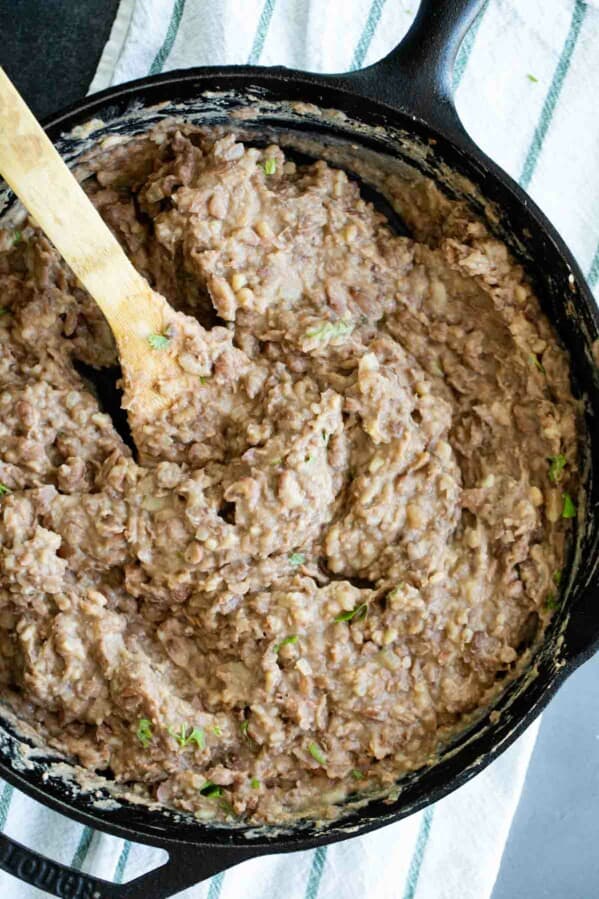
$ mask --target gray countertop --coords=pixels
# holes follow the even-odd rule
[[[492,899],[595,899],[599,894],[599,656],[586,664],[569,679],[545,712],[520,803],[513,824]],[[113,20],[119,0],[71,0],[0,0],[0,61],[38,115],[44,116],[86,93]]]
[[[544,713],[521,799],[513,823],[492,899],[596,899],[599,894],[599,656],[595,656],[567,680]]]

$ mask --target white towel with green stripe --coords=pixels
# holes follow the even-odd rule
[[[599,0],[490,0],[464,42],[456,66],[457,104],[463,122],[477,143],[531,193],[562,233],[594,288],[599,280],[599,117],[591,115],[599,78]],[[433,807],[379,831],[318,850],[252,860],[177,895],[186,899],[328,899],[487,899],[491,894],[538,731],[536,723],[500,758],[475,779]],[[372,63],[392,49],[406,31],[418,6],[413,0],[122,0],[90,91],[149,74],[196,65],[243,63],[278,64],[313,71],[343,71]],[[92,831],[50,811],[0,781],[0,826],[11,836],[45,854],[100,877],[123,883],[162,863],[165,853]],[[0,895],[16,899],[32,899],[46,894],[0,873]]]

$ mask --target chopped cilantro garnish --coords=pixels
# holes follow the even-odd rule
[[[562,518],[567,519],[574,518],[576,515],[576,507],[572,499],[568,493],[564,493],[563,497]]]
[[[314,742],[309,743],[309,751],[313,758],[322,766],[327,766],[326,758],[320,746]]]
[[[141,744],[145,749],[149,745],[153,738],[150,719],[144,718],[139,720],[137,728],[136,735]]]
[[[17,245],[21,242],[23,238],[22,233],[20,230],[15,230],[13,233],[12,237],[13,245]]]
[[[526,77],[530,82],[534,83],[538,83],[539,79],[531,73],[527,73]]]
[[[189,744],[194,741],[200,749],[205,749],[205,738],[204,731],[200,728],[194,727],[191,733],[187,738],[187,744]]]
[[[200,728],[194,727],[188,734],[188,727],[186,724],[182,724],[177,731],[172,727],[167,728],[169,733],[179,744],[183,749],[194,741],[200,749],[205,749],[205,736],[204,731]]]
[[[276,160],[273,158],[269,158],[264,161],[263,166],[264,171],[267,176],[273,175],[276,171]]]
[[[356,779],[354,780],[359,780],[364,778],[364,774],[361,771],[357,769],[352,769],[351,774],[352,778]]]
[[[306,337],[310,339],[314,338],[328,341],[340,336],[344,336],[349,334],[353,331],[354,325],[352,322],[341,320],[336,322],[332,322],[328,321],[314,327],[306,332]]]
[[[222,794],[222,787],[216,784],[211,781],[206,781],[204,785],[200,790],[200,794],[201,794],[208,798],[219,798]]]
[[[335,622],[344,622],[354,620],[352,619],[360,620],[366,617],[368,607],[366,603],[362,603],[354,608],[353,610],[342,612],[334,618]]]
[[[552,484],[556,484],[560,481],[563,473],[563,470],[566,465],[566,458],[562,453],[548,458],[549,463],[549,478]]]
[[[560,570],[556,570],[553,574],[552,578],[556,586],[560,587],[562,576],[562,571]]]
[[[200,384],[205,385],[207,381],[207,377],[205,376],[199,376],[199,380]]]
[[[285,638],[275,645],[274,650],[275,653],[278,653],[283,646],[297,643],[298,639],[298,634],[293,634],[295,635],[290,635]]]
[[[240,732],[241,732],[243,736],[248,736],[249,720],[245,720],[241,722],[240,727]]]
[[[294,552],[289,554],[288,558],[290,563],[294,566],[299,566],[305,563],[305,554],[298,552]]]
[[[559,604],[555,593],[551,592],[546,598],[545,603],[546,608],[552,610],[556,609]]]
[[[535,367],[543,374],[547,374],[545,368],[539,359],[535,354],[530,354],[530,360]]]
[[[3,496],[8,494],[11,492],[10,488],[6,486],[6,485],[0,482],[0,496]]]
[[[260,788],[260,780],[255,777],[251,779],[250,784],[251,788],[255,790]]]
[[[211,728],[213,733],[217,736],[221,736],[222,734],[222,730],[219,725],[215,725]]]
[[[328,433],[326,430],[322,430],[321,435],[322,433],[322,438],[326,445],[327,442],[328,444],[329,437]]]
[[[163,334],[151,334],[146,338],[151,348],[157,350],[162,350],[166,348],[170,343],[170,339],[167,335]]]

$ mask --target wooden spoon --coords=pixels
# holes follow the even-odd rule
[[[152,345],[159,346],[165,342],[153,336],[163,335],[177,314],[164,298],[154,291],[132,265],[120,245],[59,155],[42,128],[4,71],[0,67],[0,173],[91,295],[103,312],[115,337],[125,382],[134,385],[135,396],[128,399],[127,406],[135,405],[138,413],[143,409],[142,419],[164,408],[169,399],[160,393],[160,382],[171,381],[181,373],[175,359],[167,352],[152,351]]]

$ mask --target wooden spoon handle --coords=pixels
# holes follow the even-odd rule
[[[140,354],[147,358],[147,338],[150,334],[163,332],[170,308],[164,299],[152,291],[148,283],[136,270],[64,162],[4,71],[0,67],[0,173],[102,309],[118,342],[127,345],[127,356]]]

